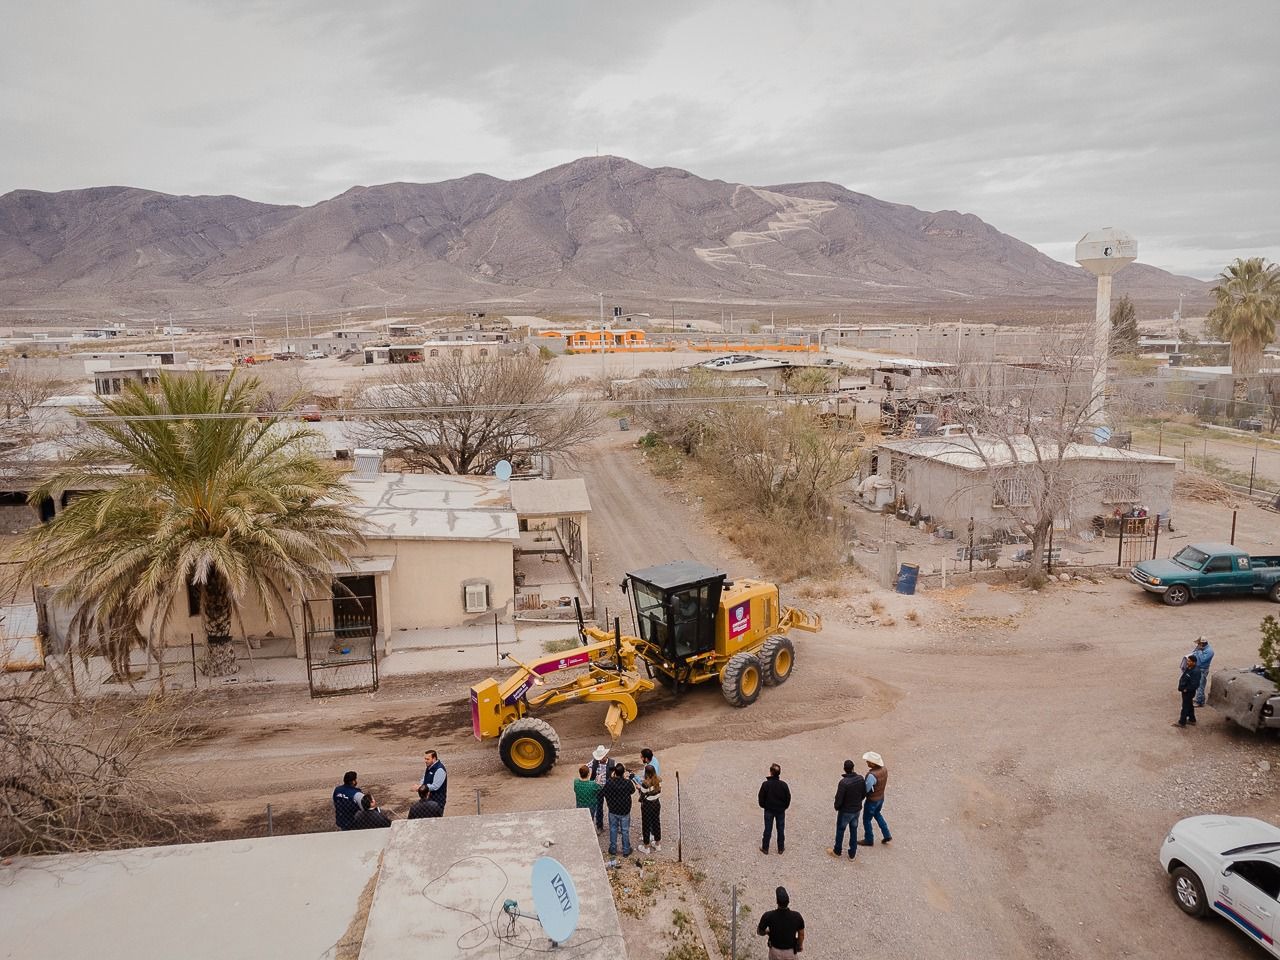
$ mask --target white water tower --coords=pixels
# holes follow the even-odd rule
[[[1104,401],[1111,329],[1110,319],[1112,276],[1122,268],[1137,258],[1136,240],[1123,230],[1108,227],[1087,233],[1076,245],[1076,260],[1080,266],[1097,277],[1097,291],[1094,330],[1094,360],[1095,366],[1091,391],[1089,422],[1099,424],[1105,421]]]

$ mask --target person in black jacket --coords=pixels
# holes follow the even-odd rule
[[[618,838],[621,833],[623,857],[630,857],[632,852],[629,830],[632,805],[632,798],[636,791],[635,785],[626,775],[625,767],[621,764],[616,764],[611,770],[607,781],[601,793],[608,810],[609,828],[609,854],[616,857]]]
[[[844,773],[838,784],[834,804],[836,812],[836,830],[834,848],[829,854],[837,858],[841,856],[844,835],[847,827],[849,833],[848,856],[850,860],[855,858],[857,850],[857,833],[856,822],[867,792],[864,778],[856,772],[854,762],[846,759],[843,766]]]
[[[1201,672],[1197,659],[1194,655],[1188,655],[1182,661],[1182,672],[1179,679],[1178,686],[1182,703],[1179,718],[1173,725],[1185,727],[1188,723],[1194,725],[1198,722],[1195,715],[1194,698],[1199,687],[1201,676]]]
[[[761,845],[761,852],[767,855],[769,851],[770,840],[775,824],[777,829],[777,850],[780,855],[785,849],[785,814],[791,802],[791,794],[788,786],[780,777],[780,766],[776,763],[771,765],[768,778],[761,785],[758,796],[758,802],[763,811],[764,821],[764,830]]]
[[[758,935],[767,937],[769,960],[793,960],[803,949],[805,926],[803,916],[789,908],[789,893],[780,885],[776,890],[777,909],[766,912],[761,916],[757,931]]]
[[[366,793],[361,800],[361,808],[355,815],[353,819],[353,829],[366,829],[387,828],[391,826],[390,818],[377,807],[376,800]]]

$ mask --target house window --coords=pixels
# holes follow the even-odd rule
[[[430,357],[439,357],[439,349],[432,349],[428,352]]]
[[[1029,486],[1026,480],[1021,478],[1002,478],[996,480],[994,485],[993,506],[1000,507],[1026,507],[1032,505]]]
[[[892,457],[890,461],[890,479],[897,483],[905,483],[906,479],[906,462],[904,458],[896,457]]]
[[[1139,475],[1134,473],[1106,475],[1102,480],[1102,501],[1107,504],[1126,503],[1136,503],[1139,499]]]
[[[489,608],[489,587],[487,582],[464,583],[464,609],[466,613],[483,613]]]
[[[489,351],[485,348],[481,348],[479,351],[479,355],[482,357],[489,356]]]

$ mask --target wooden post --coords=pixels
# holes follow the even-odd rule
[[[194,637],[194,633],[190,633],[190,639],[191,659],[193,679],[193,687],[198,689],[198,683]]]
[[[501,659],[499,633],[499,626],[498,615],[495,611],[494,618],[495,657],[495,665],[501,666]]]
[[[971,517],[968,526],[968,572],[972,572],[974,559],[973,555],[974,545],[974,534],[975,526],[973,517]]]
[[[1237,521],[1238,510],[1232,510],[1232,519],[1230,540],[1230,544],[1234,546]]]
[[[731,896],[730,944],[730,959],[737,960],[737,943],[738,911],[737,898],[738,892],[737,885],[735,882],[732,887]]]
[[[1155,520],[1155,530],[1154,535],[1152,559],[1156,559],[1158,555],[1158,544],[1161,520],[1161,515],[1157,513]]]
[[[1123,549],[1125,526],[1125,518],[1122,516],[1119,521],[1119,536],[1118,540],[1117,567],[1123,566]]]

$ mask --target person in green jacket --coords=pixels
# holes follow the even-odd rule
[[[590,768],[584,765],[579,768],[579,778],[574,783],[575,804],[576,808],[587,808],[594,811],[601,788],[599,783],[592,779]]]

